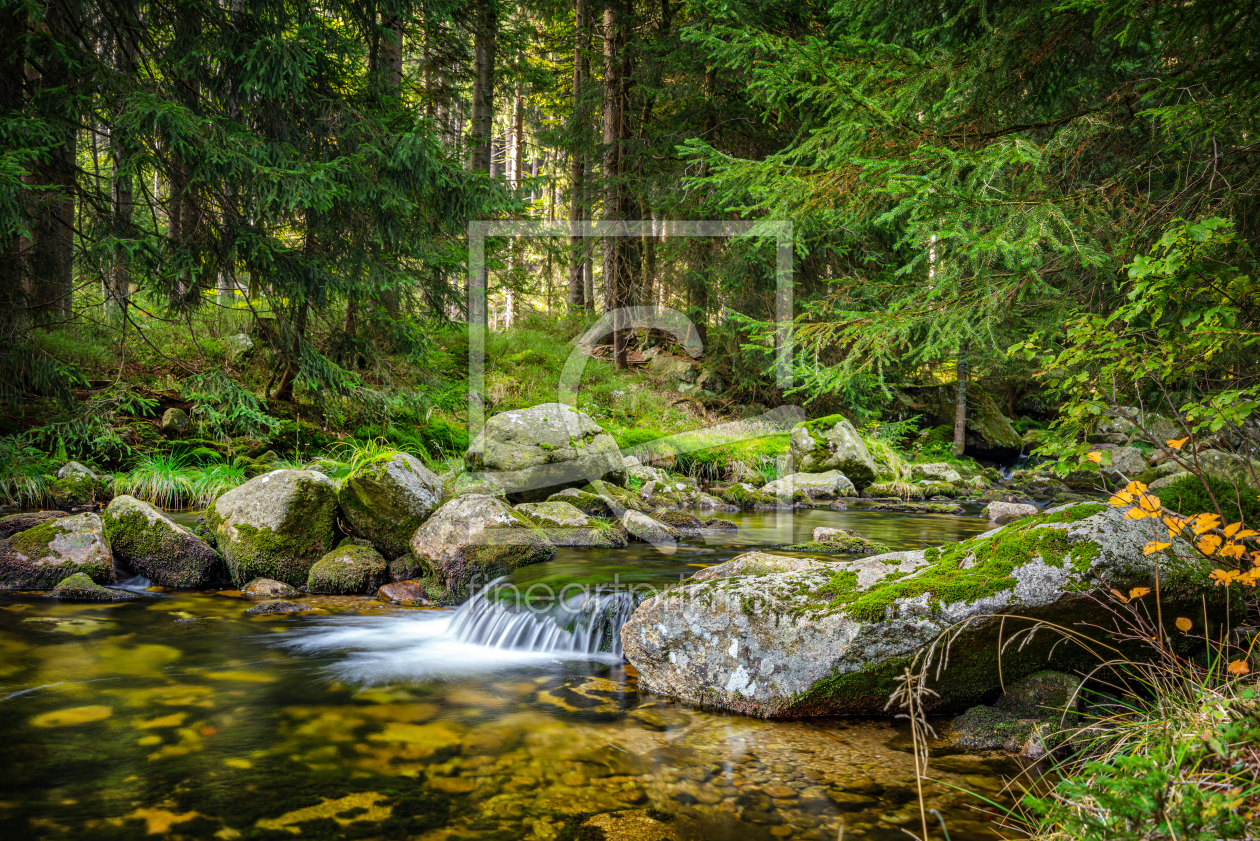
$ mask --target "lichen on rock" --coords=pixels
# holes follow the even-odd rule
[[[92,513],[85,513],[48,521],[0,540],[0,589],[47,589],[73,574],[82,572],[98,584],[108,584],[116,581],[113,558],[99,515]]]
[[[753,570],[728,576],[719,566],[704,570],[704,577],[643,602],[623,629],[623,646],[644,688],[690,701],[762,716],[880,713],[905,666],[947,629],[966,623],[952,645],[948,668],[928,685],[941,694],[928,704],[941,711],[961,710],[987,700],[998,691],[998,635],[1043,620],[1070,626],[1079,622],[1103,623],[1106,613],[1090,595],[1153,585],[1158,568],[1165,617],[1193,607],[1201,616],[1203,598],[1213,622],[1225,615],[1226,603],[1238,596],[1212,586],[1206,564],[1188,543],[1174,539],[1168,549],[1146,556],[1144,545],[1168,533],[1148,520],[1126,520],[1120,510],[1088,503],[1052,510],[957,544],[767,574]],[[1054,650],[1053,668],[1079,667],[1082,650],[1054,644],[1059,636],[1044,630],[1023,646],[1005,650],[1001,672],[1010,682],[1047,667],[1047,656]]]

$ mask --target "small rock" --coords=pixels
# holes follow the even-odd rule
[[[377,590],[376,598],[380,601],[408,605],[429,606],[441,603],[431,597],[429,591],[433,585],[431,581],[413,579],[389,583],[382,586]]]
[[[289,614],[311,610],[312,608],[293,602],[280,600],[270,600],[261,603],[247,610],[245,614],[254,615],[277,614]]]
[[[982,512],[990,521],[1000,524],[1006,524],[1039,513],[1040,509],[1033,505],[1027,504],[1004,502],[990,502]]]
[[[76,573],[61,581],[48,593],[48,597],[64,600],[87,601],[119,601],[132,600],[138,597],[126,591],[107,588],[95,583],[85,573]]]
[[[302,593],[297,589],[285,583],[266,578],[258,578],[248,583],[241,591],[243,596],[254,598],[272,599],[301,597]]]
[[[75,473],[84,474],[91,478],[100,478],[94,471],[82,464],[76,461],[70,461],[58,469],[55,477],[59,479],[64,479]]]
[[[190,425],[190,419],[186,412],[178,408],[172,408],[165,411],[161,420],[161,431],[163,436],[167,438],[178,438],[186,432]]]
[[[629,534],[641,541],[651,543],[655,545],[674,544],[681,535],[679,531],[658,521],[639,511],[627,510],[622,518],[622,524]]]
[[[387,579],[387,563],[380,553],[370,546],[344,543],[325,555],[311,567],[307,582],[307,591],[313,594],[342,595],[371,593]]]
[[[916,464],[911,465],[912,477],[917,480],[925,479],[937,482],[954,483],[962,480],[961,474],[947,463],[939,462],[940,463]]]

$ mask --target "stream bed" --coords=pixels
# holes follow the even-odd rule
[[[468,611],[395,607],[364,597],[305,597],[318,611],[285,618],[245,616],[250,603],[234,592],[165,592],[126,603],[74,604],[16,595],[0,597],[0,823],[11,838],[506,839],[900,839],[920,825],[908,726],[894,719],[761,720],[707,711],[638,691],[633,670],[606,646],[491,647],[479,642],[504,637],[470,632]],[[980,516],[911,515],[864,511],[859,503],[850,509],[721,515],[739,523],[740,534],[689,540],[667,555],[641,543],[622,550],[560,550],[553,561],[519,570],[509,581],[538,601],[568,585],[662,587],[757,546],[807,541],[816,525],[853,528],[897,551],[964,539],[988,527]],[[1023,767],[1007,754],[933,755],[923,792],[928,808],[939,810],[954,840],[999,838],[978,797],[1010,802],[1002,789]],[[642,815],[653,829],[634,829]]]

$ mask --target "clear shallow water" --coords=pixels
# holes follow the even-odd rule
[[[168,593],[139,603],[82,606],[17,596],[0,602],[0,821],[11,838],[263,838],[554,839],[572,837],[587,816],[630,809],[668,817],[679,839],[837,838],[899,838],[919,820],[907,732],[898,721],[846,719],[772,722],[708,712],[638,692],[633,673],[612,654],[590,656],[557,649],[541,653],[477,645],[451,632],[455,611],[395,608],[357,597],[307,597],[321,612],[286,619],[245,617],[249,604],[230,593]],[[698,539],[668,557],[646,547],[590,552],[563,549],[554,562],[518,571],[517,585],[628,582],[663,585],[750,548],[749,543],[805,541],[816,524],[854,528],[897,549],[936,544],[983,531],[980,518],[875,514],[855,510],[729,515],[742,525],[741,535],[713,544]],[[926,799],[946,816],[954,840],[998,837],[955,786],[993,797],[1019,765],[996,755],[933,757]]]

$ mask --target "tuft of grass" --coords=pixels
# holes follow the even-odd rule
[[[115,479],[115,494],[126,494],[148,502],[164,510],[176,510],[192,505],[197,497],[193,487],[197,472],[190,468],[187,457],[168,453],[154,453],[141,456],[133,469]]]
[[[25,508],[37,508],[51,503],[51,479],[58,467],[55,461],[30,443],[26,436],[17,435],[0,437],[0,503]]]
[[[191,475],[191,504],[196,507],[208,507],[222,494],[244,483],[248,478],[243,466],[237,463],[215,463],[197,471]]]

